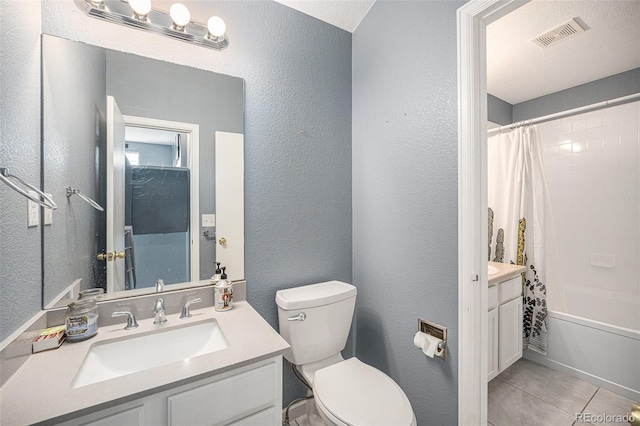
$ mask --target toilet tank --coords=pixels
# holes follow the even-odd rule
[[[337,280],[276,291],[276,302],[278,306],[279,327],[281,336],[291,345],[291,352],[284,357],[296,365],[301,365],[323,360],[341,352],[345,347],[352,321],[357,291],[353,285],[338,281]]]

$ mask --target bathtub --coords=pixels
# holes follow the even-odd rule
[[[548,347],[546,356],[527,350],[523,355],[527,359],[612,391],[635,401],[640,401],[640,331],[609,324],[557,311],[548,311]]]

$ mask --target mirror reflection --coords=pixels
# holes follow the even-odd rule
[[[113,297],[125,297],[155,290],[156,281],[161,279],[167,285],[205,280],[213,275],[216,261],[226,263],[232,279],[243,279],[244,235],[234,232],[244,224],[228,223],[226,210],[237,212],[238,202],[224,202],[232,198],[243,198],[230,191],[242,191],[242,167],[243,79],[43,35],[43,128],[42,149],[45,192],[51,193],[60,206],[43,225],[44,308],[66,304],[66,297],[86,288],[102,287]],[[232,164],[236,171],[235,178],[227,172],[222,179],[215,175]],[[225,140],[233,140],[234,149],[219,149]],[[65,193],[68,187],[80,192],[83,197]]]

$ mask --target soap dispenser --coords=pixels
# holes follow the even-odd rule
[[[214,307],[216,311],[225,311],[229,310],[233,308],[233,283],[227,280],[226,267],[222,267],[220,279],[214,286]]]
[[[210,283],[215,285],[221,278],[221,274],[222,272],[220,268],[220,262],[216,262],[216,269],[214,274],[210,279]]]

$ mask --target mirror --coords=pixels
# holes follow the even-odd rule
[[[102,48],[43,34],[42,88],[43,92],[42,164],[45,193],[50,193],[59,205],[58,210],[43,215],[43,308],[63,306],[81,290],[96,287],[105,288],[108,298],[126,297],[155,291],[156,280],[163,279],[166,290],[193,285],[206,285],[215,271],[215,261],[227,265],[230,280],[244,279],[244,254],[243,213],[243,115],[244,83],[242,79]]]

